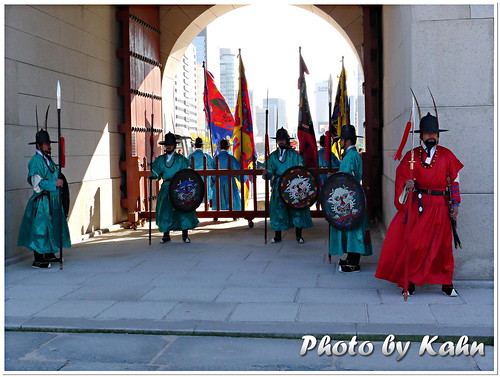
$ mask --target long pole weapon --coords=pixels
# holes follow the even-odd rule
[[[150,136],[150,161],[149,159],[151,174],[153,170],[152,168],[153,160],[154,138],[153,132],[154,118],[154,99],[152,99],[152,109],[151,118],[150,131],[151,129]],[[152,204],[153,194],[152,190],[153,184],[153,180],[149,178],[149,245],[151,245],[152,233]]]
[[[329,171],[331,171],[332,167],[331,150],[332,146],[331,141],[332,141],[331,136],[330,124],[331,120],[332,108],[332,92],[333,82],[331,74],[330,74],[329,78],[328,87],[328,96],[329,100],[328,119],[329,130],[328,135],[328,155],[329,167]]]
[[[57,81],[57,103],[58,125],[58,145],[59,167],[59,178],[62,173],[62,169],[65,163],[63,155],[63,151],[62,144],[65,142],[61,135],[61,90],[60,83],[61,82]],[[60,218],[60,235],[59,254],[60,270],[64,269],[63,268],[63,216],[61,213]],[[62,186],[59,189],[59,195],[61,207],[62,210]]]
[[[268,101],[268,90],[267,93],[267,99],[266,108],[265,115],[266,113],[265,128],[265,152],[264,150],[265,158],[265,169],[267,170],[268,165],[269,151],[268,123],[269,108]],[[269,184],[267,180],[265,180],[265,230],[264,234],[265,238],[265,244],[267,244],[267,217],[269,209]]]
[[[413,196],[413,190],[408,192],[407,203],[407,211],[406,218],[407,218],[405,243],[406,243],[405,253],[404,258],[405,258],[404,263],[405,274],[404,279],[403,295],[404,301],[407,301],[408,297],[409,280],[408,277],[408,249],[409,237],[411,229],[411,215]],[[415,103],[418,109],[419,117],[420,120],[421,116],[421,110],[415,95],[412,89],[410,87],[413,97],[412,106],[412,110],[410,116],[411,121],[412,119],[412,145],[409,164],[410,172],[410,179],[413,180],[414,178],[414,141],[415,113],[413,110]]]

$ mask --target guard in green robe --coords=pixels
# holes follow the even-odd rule
[[[162,243],[166,243],[172,241],[169,232],[172,230],[182,230],[182,238],[185,243],[191,242],[188,236],[188,229],[192,229],[197,227],[199,222],[195,211],[188,212],[184,213],[177,210],[172,206],[169,196],[169,189],[170,181],[178,171],[190,167],[190,163],[188,159],[174,151],[177,143],[174,133],[169,132],[165,136],[165,140],[158,143],[165,146],[165,153],[154,160],[152,166],[152,179],[163,180],[157,200],[156,209],[156,223],[160,231],[163,232]]]
[[[63,180],[59,178],[60,168],[51,158],[51,144],[56,142],[51,141],[48,132],[43,129],[36,133],[36,141],[28,144],[36,144],[36,153],[29,162],[27,182],[33,187],[33,193],[27,204],[21,224],[18,239],[18,246],[24,246],[34,251],[34,261],[31,267],[39,269],[47,269],[51,267],[50,262],[55,262],[60,260],[54,253],[59,252],[61,237],[62,233],[62,246],[68,249],[71,245],[69,231],[65,214],[61,203],[60,190],[63,185]]]
[[[342,231],[332,226],[329,227],[329,255],[341,255],[346,252],[348,257],[344,260],[340,258],[339,265],[339,271],[344,273],[359,272],[360,268],[359,262],[361,255],[368,256],[372,254],[372,248],[369,233],[369,225],[366,213],[360,226],[355,229]],[[341,140],[341,146],[344,151],[338,172],[342,172],[354,175],[357,180],[361,182],[362,178],[362,159],[356,148],[356,139],[357,139],[355,127],[351,125],[344,125],[341,129],[341,135],[335,138]]]
[[[275,151],[270,154],[266,164],[267,165],[263,172],[263,178],[271,181],[270,218],[270,228],[275,231],[275,236],[271,242],[276,243],[282,241],[282,231],[286,231],[293,227],[296,229],[296,240],[300,243],[305,243],[302,234],[302,228],[311,228],[313,224],[309,208],[297,210],[286,205],[279,195],[279,178],[288,168],[296,166],[304,166],[304,162],[299,153],[290,147],[290,138],[286,129],[281,128],[276,131],[276,139],[278,147]]]

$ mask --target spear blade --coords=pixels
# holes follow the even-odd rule
[[[59,79],[57,82],[57,109],[60,110],[61,108],[61,89]]]

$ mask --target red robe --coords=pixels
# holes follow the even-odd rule
[[[423,213],[419,216],[417,194],[413,191],[404,205],[399,202],[399,198],[404,188],[406,180],[411,179],[410,163],[411,153],[409,150],[396,170],[395,195],[394,203],[398,211],[388,229],[382,249],[375,277],[397,283],[399,287],[405,288],[405,281],[410,281],[417,285],[430,284],[452,284],[454,265],[452,246],[452,233],[447,196],[438,196],[426,194],[422,194]],[[452,183],[455,179],[463,165],[450,150],[441,146],[437,146],[431,165],[426,167],[422,162],[427,158],[427,154],[421,146],[414,149],[414,158],[415,162],[413,173],[416,188],[444,191],[447,187],[447,174],[448,172]],[[410,213],[409,219],[406,214]]]

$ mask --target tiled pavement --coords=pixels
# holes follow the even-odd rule
[[[86,330],[170,334],[243,334],[300,337],[304,334],[330,334],[349,338],[353,335],[363,336],[374,340],[392,333],[409,338],[430,334],[439,335],[443,338],[465,335],[492,342],[494,330],[494,289],[492,281],[455,281],[460,296],[455,298],[444,297],[438,286],[418,287],[415,295],[404,302],[397,286],[375,278],[374,273],[383,236],[379,228],[372,229],[374,256],[362,258],[362,272],[350,275],[338,273],[335,265],[326,261],[327,240],[327,223],[321,219],[316,219],[314,228],[304,230],[305,244],[300,245],[295,241],[293,231],[285,235],[284,242],[278,244],[264,243],[263,220],[256,219],[254,228],[250,229],[245,220],[212,222],[205,221],[190,235],[192,244],[183,244],[179,232],[174,232],[173,242],[165,245],[159,244],[160,232],[153,233],[153,244],[149,247],[147,229],[113,231],[66,249],[64,269],[60,271],[57,263],[48,271],[32,270],[29,259],[5,267],[5,325],[7,330],[26,329]]]

